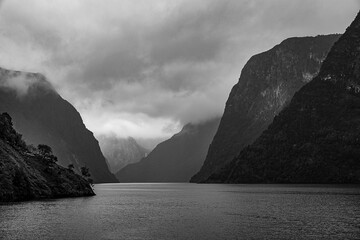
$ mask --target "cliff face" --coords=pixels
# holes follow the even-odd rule
[[[334,45],[327,56],[317,77],[307,84],[296,93],[290,103],[274,120],[267,130],[251,145],[243,150],[238,157],[231,162],[227,167],[210,177],[207,182],[226,182],[233,183],[256,182],[320,183],[360,183],[360,51],[360,12],[356,18],[347,30]]]
[[[171,138],[159,144],[148,156],[137,163],[128,165],[118,172],[116,175],[120,182],[188,182],[191,176],[198,171],[203,163],[204,159],[210,143],[213,138],[219,123],[219,119],[215,119],[201,124],[188,124],[184,126],[182,130]]]
[[[254,56],[247,62],[242,71],[239,81],[233,88],[228,98],[223,116],[220,123],[219,128],[210,147],[204,164],[199,172],[191,178],[191,182],[203,182],[214,172],[220,169],[228,163],[239,154],[242,149],[253,142],[269,125],[277,114],[288,104],[294,93],[311,80],[318,73],[321,64],[334,42],[338,39],[340,35],[328,35],[326,36],[291,38],[286,40],[268,51]]]
[[[143,158],[147,156],[150,151],[144,148],[137,143],[136,140],[130,137],[128,138],[122,138],[103,136],[98,137],[98,141],[99,139],[101,149],[107,161],[109,168],[112,173],[116,173],[117,172],[127,165],[138,162]]]
[[[116,182],[116,179],[109,171],[97,141],[89,130],[84,125],[80,115],[72,105],[61,97],[52,87],[41,74],[27,73],[16,71],[12,71],[0,68],[0,112],[7,112],[12,116],[15,129],[23,134],[25,141],[32,145],[46,144],[52,147],[54,152],[59,158],[59,164],[65,166],[71,163],[75,165],[75,170],[79,170],[80,166],[88,166],[95,182]]]
[[[6,114],[0,114],[0,202],[5,201],[18,201],[45,198],[71,197],[86,196],[90,196],[95,195],[88,181],[76,174],[71,170],[63,168],[49,159],[33,153],[29,151],[27,146],[20,136],[12,127],[11,118]]]

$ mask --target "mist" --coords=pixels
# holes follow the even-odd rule
[[[359,1],[347,1],[347,5],[337,1],[295,1],[289,2],[284,0],[268,1],[225,1],[221,0],[173,1],[109,1],[104,2],[92,0],[82,1],[59,1],[31,0],[26,2],[28,7],[23,7],[24,2],[19,0],[2,1],[0,11],[0,52],[0,67],[26,71],[43,73],[61,95],[75,106],[81,114],[87,127],[96,134],[114,134],[119,137],[130,137],[146,139],[167,138],[179,131],[187,123],[199,123],[222,115],[227,97],[233,85],[237,82],[242,68],[248,59],[253,55],[269,49],[289,37],[336,33],[342,33],[359,8]],[[27,83],[18,85],[21,81],[17,80],[10,82],[9,87],[17,88],[20,95],[27,92]]]

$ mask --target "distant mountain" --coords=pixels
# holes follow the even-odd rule
[[[240,78],[238,82],[233,88],[227,101],[224,113],[217,132],[207,154],[204,164],[199,172],[191,178],[191,182],[203,182],[213,173],[223,167],[239,154],[242,149],[253,142],[269,125],[277,114],[288,104],[294,93],[311,80],[318,72],[322,63],[331,47],[341,35],[327,35],[325,36],[309,37],[289,38],[273,48],[267,51],[251,57],[242,70]]]
[[[158,144],[168,139],[169,138],[163,137],[158,137],[156,138],[136,138],[136,141],[138,144],[151,152]]]
[[[100,147],[107,161],[109,168],[112,173],[116,173],[117,172],[124,167],[129,164],[138,162],[143,158],[147,156],[150,151],[144,148],[137,143],[136,140],[130,137],[128,138],[118,138],[114,136],[105,136],[103,135],[98,137],[99,143],[100,143]]]
[[[334,45],[323,63],[319,74],[296,93],[290,103],[274,120],[267,130],[251,145],[243,150],[240,155],[222,170],[209,177],[208,182],[243,183],[247,182],[256,183],[262,182],[271,183],[360,183],[360,12],[351,25]]]
[[[28,147],[19,134],[13,129],[11,117],[6,113],[0,115],[0,202],[29,200],[33,199],[46,198],[71,197],[82,196],[90,196],[95,195],[88,181],[75,173],[70,169],[63,168],[56,164],[54,160],[54,156],[50,154],[46,155],[41,155],[36,153],[30,152]]]
[[[185,182],[189,181],[190,177],[199,170],[203,162],[210,143],[212,140],[219,124],[219,119],[216,119],[200,124],[186,124],[181,131],[169,139],[157,145],[157,146],[148,156],[137,163],[128,165],[118,172],[116,175],[120,182]]]
[[[90,170],[92,176],[95,182],[117,182],[116,178],[110,173],[97,141],[89,130],[84,125],[80,115],[72,105],[61,97],[53,88],[43,75],[35,73],[28,73],[17,71],[13,71],[0,68],[0,112],[7,112],[13,117],[14,126],[17,131],[22,133],[26,142],[36,145],[41,143],[46,144],[52,147],[54,154],[58,156],[60,165],[66,166],[71,163],[75,165],[75,170],[79,170],[81,166],[87,166]]]

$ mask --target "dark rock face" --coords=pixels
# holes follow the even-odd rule
[[[340,35],[329,35],[325,36],[292,38],[286,40],[268,51],[254,56],[247,62],[242,71],[239,81],[233,88],[228,98],[223,116],[220,123],[219,128],[209,149],[205,162],[201,169],[196,175],[192,177],[191,182],[203,182],[214,172],[220,169],[228,163],[239,154],[242,149],[253,142],[267,128],[274,118],[289,102],[293,96],[302,86],[311,81],[313,77],[317,75],[321,65],[333,43],[338,39]]]
[[[274,120],[267,130],[251,145],[243,150],[240,155],[221,171],[214,174],[209,178],[207,182],[250,183],[259,182],[284,183],[360,183],[360,37],[360,12],[356,18],[347,30],[333,46],[324,62],[318,75],[296,93],[290,103]]]
[[[8,114],[0,114],[0,202],[9,201],[17,201],[46,198],[72,197],[87,196],[91,196],[95,195],[88,181],[71,170],[62,167],[51,161],[29,151],[27,146],[18,133],[13,129],[11,119]]]
[[[52,87],[41,74],[27,73],[16,71],[12,71],[0,68],[0,112],[7,112],[12,116],[15,129],[23,134],[25,141],[32,145],[45,144],[51,146],[56,156],[58,156],[60,165],[66,166],[71,163],[75,165],[75,170],[79,170],[83,165],[88,167],[95,182],[117,182],[116,178],[109,171],[97,141],[89,130],[84,125],[80,115],[72,105],[61,97]]]
[[[112,173],[116,173],[117,172],[127,165],[138,162],[143,158],[147,156],[150,151],[144,148],[137,143],[135,139],[130,137],[128,138],[118,138],[114,136],[110,137],[106,136],[102,136],[98,137],[98,141],[99,139],[101,149],[107,161],[109,168]]]
[[[195,125],[193,124],[188,124],[184,126],[182,130],[171,138],[159,144],[148,156],[137,163],[128,165],[117,173],[116,176],[120,182],[188,182],[191,176],[198,171],[203,163],[204,159],[210,143],[212,140],[219,124],[219,119],[215,119],[207,122]]]

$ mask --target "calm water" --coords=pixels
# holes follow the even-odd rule
[[[0,205],[0,239],[260,239],[360,239],[360,186],[284,185],[208,185],[186,184],[102,184],[95,187],[97,196],[93,197],[30,202]]]

